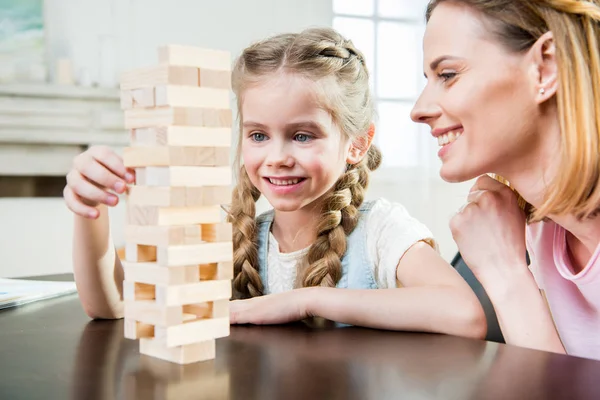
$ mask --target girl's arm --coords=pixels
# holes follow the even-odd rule
[[[74,228],[73,249],[74,275],[81,303],[86,313],[92,318],[114,319],[123,317],[122,285],[123,279],[123,272],[121,264],[113,245],[110,233],[108,210],[105,205],[98,206],[99,215],[97,219],[89,219],[75,214]]]
[[[428,245],[420,241],[411,247],[400,260],[396,274],[405,287],[392,289],[345,289],[318,287],[304,288],[282,293],[235,301],[230,304],[231,322],[235,324],[277,324],[300,320],[310,316],[315,316],[347,324],[383,329],[434,332],[477,338],[483,338],[488,330],[483,309],[474,293],[460,275]]]
[[[461,276],[428,245],[419,241],[407,251],[398,264],[397,277],[404,287],[393,289],[359,290],[328,288],[306,288],[307,311],[309,315],[321,317],[343,323],[382,329],[434,332],[477,338],[485,338],[487,326],[484,312],[475,294]]]

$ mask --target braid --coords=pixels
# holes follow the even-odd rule
[[[333,190],[323,202],[321,221],[317,227],[317,239],[309,249],[307,256],[308,266],[303,281],[303,287],[316,286],[335,287],[342,274],[341,259],[346,251],[346,238],[356,227],[360,216],[359,209],[364,200],[364,195],[369,183],[369,171],[379,167],[381,160],[381,153],[375,146],[371,146],[365,158],[355,165],[351,165],[336,183]]]
[[[263,285],[258,270],[259,265],[256,241],[257,227],[255,219],[255,204],[261,194],[251,182],[244,167],[240,169],[240,180],[233,192],[232,205],[228,221],[232,223],[233,231],[234,263],[234,273],[233,286],[236,293],[236,297],[245,298],[259,296],[263,294]]]

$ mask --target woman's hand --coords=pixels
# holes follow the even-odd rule
[[[529,273],[525,260],[526,249],[525,234],[526,219],[523,211],[519,208],[516,194],[507,186],[487,176],[482,176],[476,182],[469,193],[466,205],[451,219],[450,226],[453,237],[465,262],[488,291],[496,285],[502,284],[507,282],[506,278],[512,278],[516,274]]]
[[[68,208],[76,214],[88,218],[95,219],[99,216],[98,205],[103,204],[110,206],[116,206],[119,200],[116,194],[123,194],[127,189],[127,185],[135,182],[135,171],[126,168],[121,157],[108,147],[102,146],[94,146],[75,157],[71,171],[67,175],[67,184],[63,193]]]

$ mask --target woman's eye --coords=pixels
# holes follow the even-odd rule
[[[454,72],[448,72],[444,73],[441,73],[437,75],[442,79],[442,81],[446,82],[451,79],[455,77],[458,74]]]
[[[266,139],[266,135],[262,133],[255,133],[251,134],[252,141],[260,142],[264,141]]]

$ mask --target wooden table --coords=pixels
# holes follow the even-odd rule
[[[312,327],[305,324],[266,327],[254,326],[232,326],[230,337],[218,340],[216,360],[182,366],[139,355],[137,342],[124,339],[122,321],[92,321],[83,313],[76,294],[0,311],[0,399],[287,399],[529,399],[600,399],[600,362],[524,349],[499,344],[440,335],[389,332],[357,328]]]

